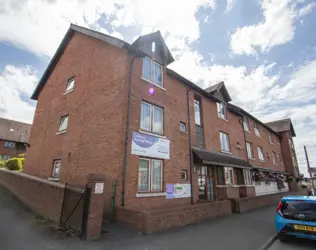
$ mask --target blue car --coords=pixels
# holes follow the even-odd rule
[[[281,200],[277,208],[277,212],[275,218],[275,224],[278,235],[280,241],[285,241],[289,236],[293,236],[301,238],[313,239],[316,240],[316,196],[284,196]]]

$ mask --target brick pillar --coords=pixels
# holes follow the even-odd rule
[[[88,210],[86,228],[84,229],[85,233],[84,240],[92,240],[99,239],[101,233],[103,216],[104,198],[104,192],[106,192],[105,187],[105,179],[104,175],[100,174],[89,174],[88,179],[87,187],[91,189],[91,194],[87,204]],[[103,190],[101,189],[103,184]]]

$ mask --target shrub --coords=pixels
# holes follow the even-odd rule
[[[23,166],[21,158],[12,158],[8,160],[7,159],[5,166],[7,169],[15,171],[22,171]]]
[[[19,158],[23,158],[24,160],[25,156],[25,153],[20,153],[22,154],[18,154],[17,157]]]
[[[4,168],[5,166],[5,161],[0,159],[0,168]]]

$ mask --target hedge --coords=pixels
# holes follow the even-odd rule
[[[22,158],[12,158],[8,160],[7,159],[5,166],[7,169],[15,171],[22,171],[23,165]]]
[[[5,166],[5,161],[0,159],[0,168],[4,168]]]

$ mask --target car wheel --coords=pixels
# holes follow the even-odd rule
[[[286,235],[282,234],[278,234],[278,239],[282,242],[286,242],[287,240],[287,239]]]

